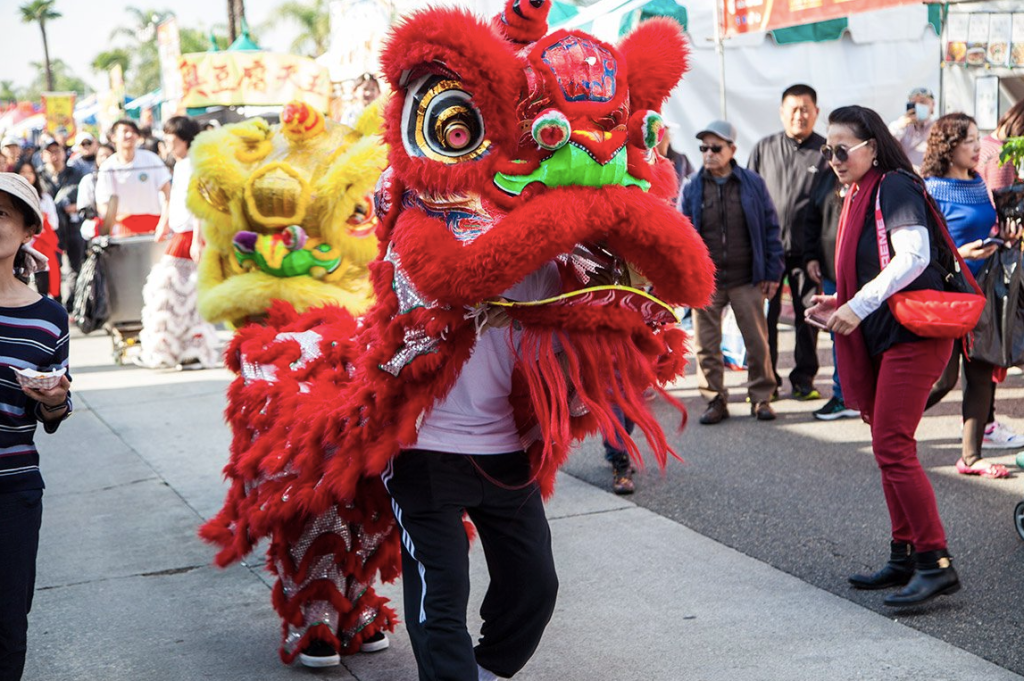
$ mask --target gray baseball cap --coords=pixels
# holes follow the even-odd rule
[[[0,175],[0,192],[4,192],[19,199],[28,205],[34,212],[38,220],[38,226],[41,227],[43,223],[43,215],[40,206],[40,198],[35,188],[20,174],[8,172],[2,172]]]
[[[707,134],[713,134],[730,143],[734,143],[737,136],[735,127],[729,122],[722,120],[715,120],[710,123],[702,130],[696,134],[696,138],[700,139]]]

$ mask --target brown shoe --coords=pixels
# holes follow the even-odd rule
[[[758,421],[770,421],[776,419],[776,414],[768,401],[760,401],[751,406],[751,413]]]
[[[705,411],[701,416],[699,420],[700,424],[709,425],[716,424],[729,417],[729,413],[725,399],[719,395],[712,400]]]
[[[615,494],[620,495],[628,495],[634,493],[635,489],[635,485],[633,479],[634,470],[631,465],[621,470],[614,470],[613,477],[612,489]]]

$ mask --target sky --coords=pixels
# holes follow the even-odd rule
[[[221,0],[57,0],[55,8],[63,17],[47,24],[48,40],[52,59],[60,59],[69,65],[71,71],[95,89],[102,89],[106,77],[93,72],[89,65],[97,54],[112,47],[110,35],[114,27],[131,25],[131,16],[124,11],[126,7],[164,11],[172,7],[181,26],[207,30],[220,26],[219,35],[226,35],[227,15],[227,1]],[[4,26],[3,37],[0,41],[0,80],[12,80],[16,87],[26,87],[36,74],[29,63],[43,60],[42,38],[37,24],[22,24],[18,7],[28,0],[0,0],[0,26]],[[298,30],[287,24],[259,34],[261,46],[272,51],[287,51]],[[246,18],[252,27],[265,23],[282,0],[245,0]]]

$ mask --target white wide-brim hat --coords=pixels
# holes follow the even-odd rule
[[[0,175],[0,190],[20,199],[30,207],[34,212],[37,218],[39,227],[43,225],[43,216],[40,205],[40,200],[36,189],[20,174],[8,172],[2,172]]]

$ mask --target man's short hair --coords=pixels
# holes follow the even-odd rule
[[[134,131],[136,135],[141,135],[140,129],[137,123],[133,120],[129,118],[122,118],[115,121],[111,127],[109,137],[113,138],[116,131],[119,126],[125,126],[130,128]]]
[[[186,116],[174,116],[167,120],[163,127],[163,133],[175,136],[190,146],[194,139],[201,131],[199,124],[193,119]]]
[[[815,89],[808,85],[804,84],[794,84],[789,87],[783,92],[781,101],[784,101],[789,96],[798,97],[809,96],[812,102],[817,106],[817,94]]]

